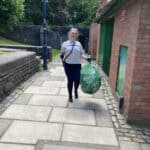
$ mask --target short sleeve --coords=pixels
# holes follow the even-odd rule
[[[79,42],[81,54],[82,56],[84,54],[84,50],[80,42]]]

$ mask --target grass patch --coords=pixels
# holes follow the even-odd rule
[[[4,52],[0,51],[0,56],[6,54]]]
[[[52,58],[54,58],[58,56],[60,52],[60,49],[53,49],[52,52]]]
[[[26,44],[25,44],[13,41],[0,36],[0,45],[21,45],[19,46],[28,45]]]
[[[0,56],[7,54],[8,53],[0,50]]]

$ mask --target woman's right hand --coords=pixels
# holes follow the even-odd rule
[[[89,63],[90,62],[92,61],[92,58],[90,57],[86,59]]]
[[[62,55],[61,53],[60,58],[63,59],[64,57],[63,53]]]

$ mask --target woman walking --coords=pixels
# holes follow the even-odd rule
[[[77,28],[71,28],[68,34],[68,40],[63,43],[61,49],[61,55],[60,55],[64,65],[64,69],[67,77],[67,84],[69,99],[70,102],[73,102],[72,91],[74,86],[74,95],[77,100],[78,96],[78,89],[80,82],[80,78],[81,62],[81,58],[84,53],[81,43],[78,41],[77,40],[79,33]]]

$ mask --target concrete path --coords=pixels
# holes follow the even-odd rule
[[[59,62],[54,62],[49,65],[49,70],[37,73],[33,77],[23,84],[13,93],[6,99],[5,108],[3,104],[0,104],[4,107],[1,109],[0,122],[0,150],[57,150],[104,150],[150,150],[150,145],[145,143],[133,142],[129,140],[126,140],[119,138],[113,120],[109,107],[111,106],[106,103],[108,99],[104,90],[104,82],[101,88],[97,93],[93,95],[89,95],[82,92],[80,88],[79,93],[79,99],[74,99],[74,103],[69,103],[67,99],[67,95],[66,80],[63,68]]]

